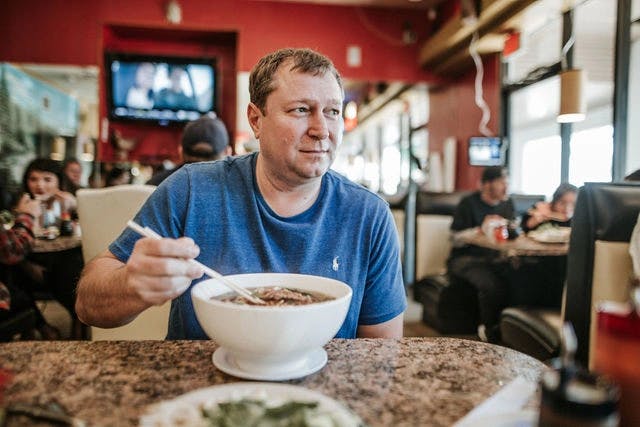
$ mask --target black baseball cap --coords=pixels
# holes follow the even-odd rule
[[[220,119],[212,115],[204,115],[198,119],[187,124],[184,130],[181,145],[184,153],[190,156],[199,157],[206,159],[212,159],[225,150],[229,143],[229,138],[226,127]]]
[[[491,166],[485,168],[482,173],[481,180],[482,183],[490,182],[502,178],[507,177],[507,172],[505,168],[501,166]]]

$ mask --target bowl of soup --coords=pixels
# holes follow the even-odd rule
[[[205,333],[216,342],[239,370],[259,375],[266,373],[272,377],[302,369],[304,364],[330,340],[334,337],[344,322],[352,296],[352,289],[343,282],[334,279],[309,275],[282,273],[257,273],[225,276],[226,278],[247,289],[265,301],[265,305],[255,305],[233,292],[217,279],[211,279],[200,282],[194,286],[191,292],[196,317]]]

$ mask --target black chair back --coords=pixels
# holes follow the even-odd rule
[[[579,191],[573,220],[568,258],[565,309],[565,320],[572,323],[578,339],[578,349],[576,353],[576,359],[587,367],[589,356],[592,297],[595,242],[599,240],[614,242],[628,242],[640,212],[640,183],[586,183]]]

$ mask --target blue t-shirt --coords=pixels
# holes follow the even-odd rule
[[[197,260],[225,275],[264,272],[284,272],[324,276],[345,282],[353,289],[353,296],[346,319],[336,336],[340,338],[355,338],[358,325],[373,325],[393,319],[406,309],[406,299],[402,279],[398,240],[391,213],[386,202],[378,196],[331,170],[324,175],[318,198],[309,209],[292,217],[281,217],[270,208],[260,193],[255,178],[255,164],[258,153],[222,160],[184,165],[157,188],[135,217],[136,221],[166,237],[191,237],[202,250]],[[167,339],[207,339],[206,335],[197,321],[189,291],[172,301]],[[127,228],[108,249],[119,259],[126,263],[139,236]],[[192,285],[205,278],[194,280]]]

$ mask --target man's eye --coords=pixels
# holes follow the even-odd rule
[[[339,116],[341,115],[341,111],[338,109],[333,109],[330,111],[331,115],[335,116]]]
[[[301,113],[305,113],[309,111],[310,110],[306,107],[297,107],[295,110],[295,112]]]

